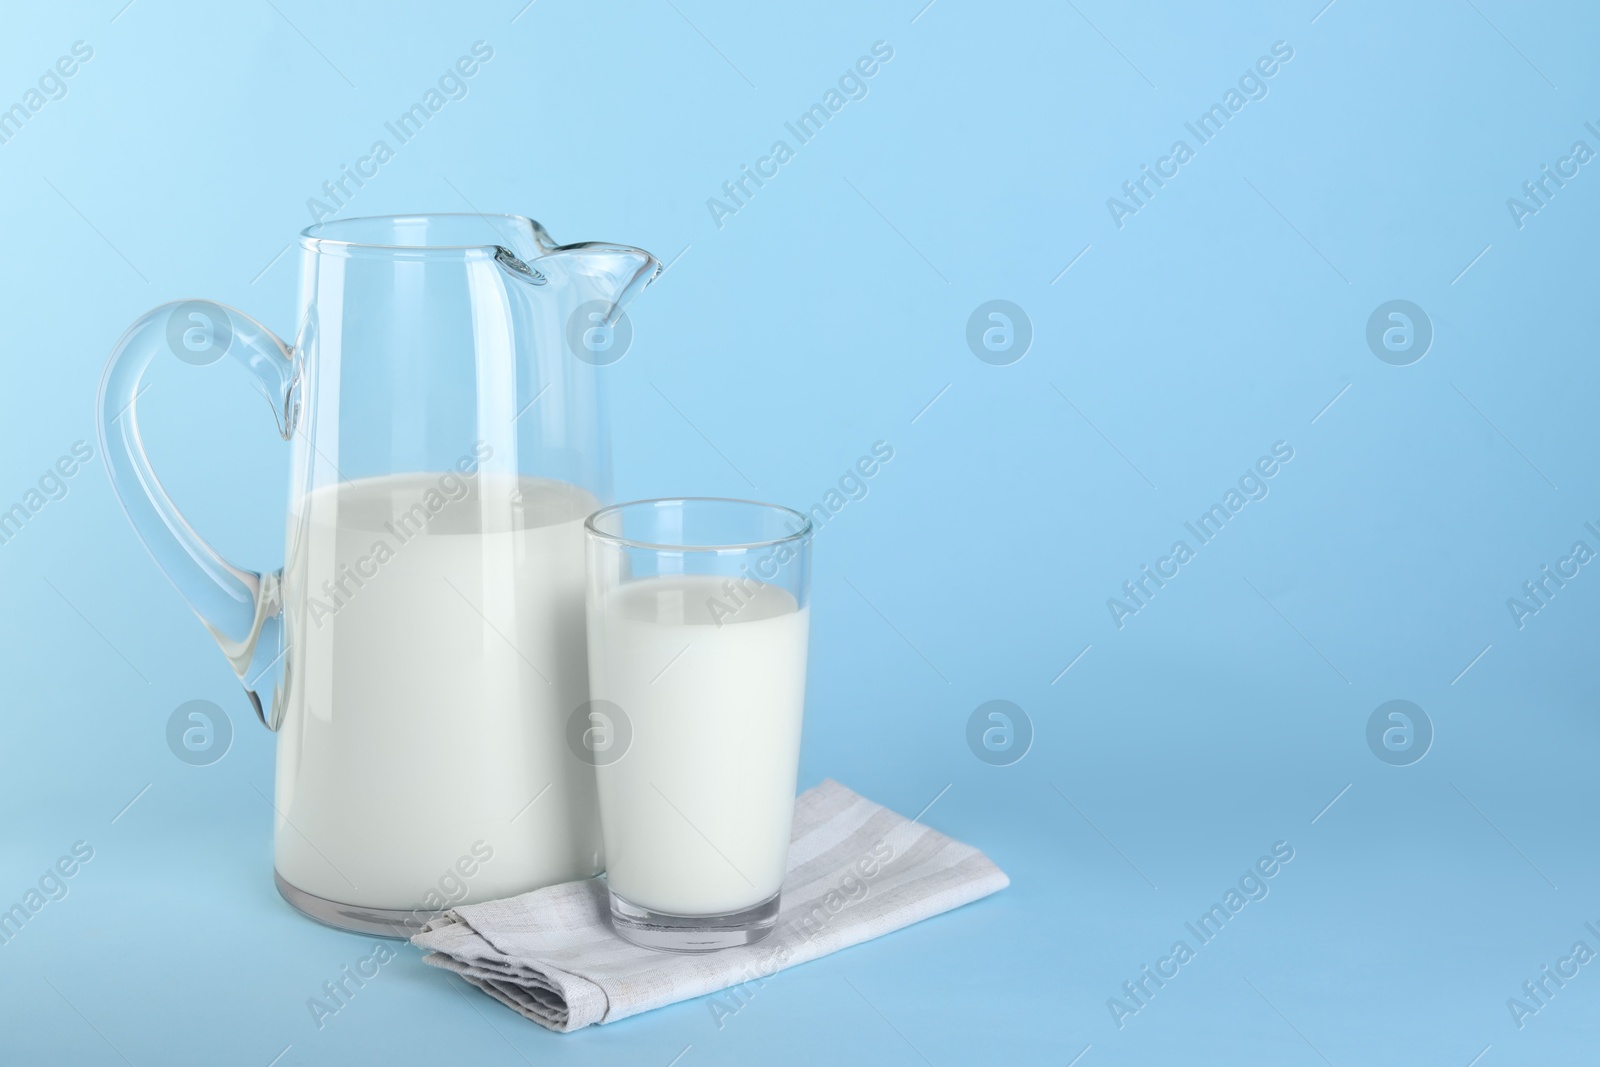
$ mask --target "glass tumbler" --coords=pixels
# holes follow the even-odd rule
[[[579,723],[596,770],[612,922],[619,935],[638,945],[667,951],[700,952],[753,943],[771,931],[777,919],[795,799],[807,663],[811,526],[808,517],[784,507],[741,500],[688,498],[639,501],[597,510],[586,522],[588,646],[591,700]]]

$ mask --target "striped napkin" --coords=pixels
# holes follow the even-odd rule
[[[698,955],[657,952],[626,943],[611,930],[606,885],[599,878],[556,885],[511,898],[454,908],[429,923],[411,941],[429,952],[423,962],[455,972],[502,1003],[551,1030],[567,1032],[767,978],[778,971],[888,933],[994,893],[1010,881],[983,853],[863,798],[830,779],[797,797],[788,866],[776,929],[759,943]],[[737,1000],[723,1010],[737,1011]]]

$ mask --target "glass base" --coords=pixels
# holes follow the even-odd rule
[[[275,870],[274,879],[277,890],[284,900],[302,914],[322,924],[336,929],[387,938],[407,940],[419,931],[432,916],[429,912],[398,909],[380,909],[344,904],[319,897],[293,886]]]
[[[700,953],[753,944],[763,939],[775,928],[781,894],[776,894],[752,907],[729,913],[705,916],[677,916],[653,911],[633,904],[612,891],[609,895],[611,922],[617,934],[631,943],[654,950],[683,953]]]

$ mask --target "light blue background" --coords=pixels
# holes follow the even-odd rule
[[[633,308],[635,347],[612,371],[619,496],[724,493],[810,506],[880,439],[896,456],[818,536],[813,661],[801,784],[828,776],[910,814],[987,851],[1014,880],[998,897],[779,976],[720,1030],[702,1000],[570,1036],[549,1034],[404,954],[318,1032],[305,1000],[372,943],[300,920],[273,892],[269,849],[272,746],[210,640],[131,535],[96,459],[0,551],[0,903],[10,904],[78,839],[96,856],[0,953],[0,1060],[100,1064],[522,1063],[1024,1063],[1527,1064],[1594,1055],[1600,964],[1588,965],[1519,1030],[1505,1002],[1600,923],[1594,662],[1600,576],[1587,568],[1519,631],[1505,602],[1600,521],[1594,450],[1597,165],[1589,165],[1519,230],[1505,202],[1600,120],[1595,70],[1600,18],[1582,5],[1473,1],[993,5],[948,0],[763,7],[706,0],[369,5],[106,2],[12,7],[0,43],[0,106],[8,106],[79,39],[95,56],[0,152],[4,390],[0,394],[0,507],[10,506],[78,439],[93,442],[92,402],[104,358],[127,322],[167,299],[212,297],[292,333],[297,262],[276,254],[310,221],[305,203],[480,38],[496,56],[340,214],[477,210],[531,214],[562,240],[625,240],[676,263]],[[196,527],[248,567],[280,564],[288,455],[260,401],[234,372],[168,362],[140,411],[157,469]],[[1119,631],[1105,605],[1278,440],[1296,450],[1269,488]],[[1296,850],[1270,887],[1120,1030],[1106,1004],[1278,840]],[[745,208],[716,227],[705,203],[881,39],[895,57]],[[1295,57],[1121,230],[1105,204],[1279,40]],[[1409,768],[1380,763],[1364,740],[1372,709],[1395,697],[1417,702],[1437,730],[1431,752]],[[214,700],[233,717],[233,749],[212,767],[179,763],[162,736],[173,707]],[[1019,703],[1037,734],[1021,762],[993,768],[966,747],[967,716],[991,698]],[[1366,347],[1367,316],[1395,297],[1423,306],[1436,336],[1420,363],[1391,367]],[[991,367],[966,347],[967,316],[991,298],[1022,305],[1036,334],[1020,363]]]

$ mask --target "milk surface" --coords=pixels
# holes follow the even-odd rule
[[[596,767],[610,888],[634,905],[674,915],[712,915],[748,908],[779,892],[784,874],[791,826],[803,710],[809,613],[785,589],[763,584],[739,593],[744,603],[728,616],[729,596],[722,577],[676,576],[632,581],[612,590],[589,608],[591,696],[615,703],[628,718],[633,738],[622,758]]]
[[[602,859],[592,768],[574,757],[564,740],[567,717],[587,699],[582,521],[598,504],[586,491],[564,483],[483,473],[470,477],[418,473],[365,479],[313,491],[293,506],[284,581],[290,647],[287,706],[277,742],[275,868],[293,886],[332,901],[378,908],[411,909],[498,898],[599,872]]]

